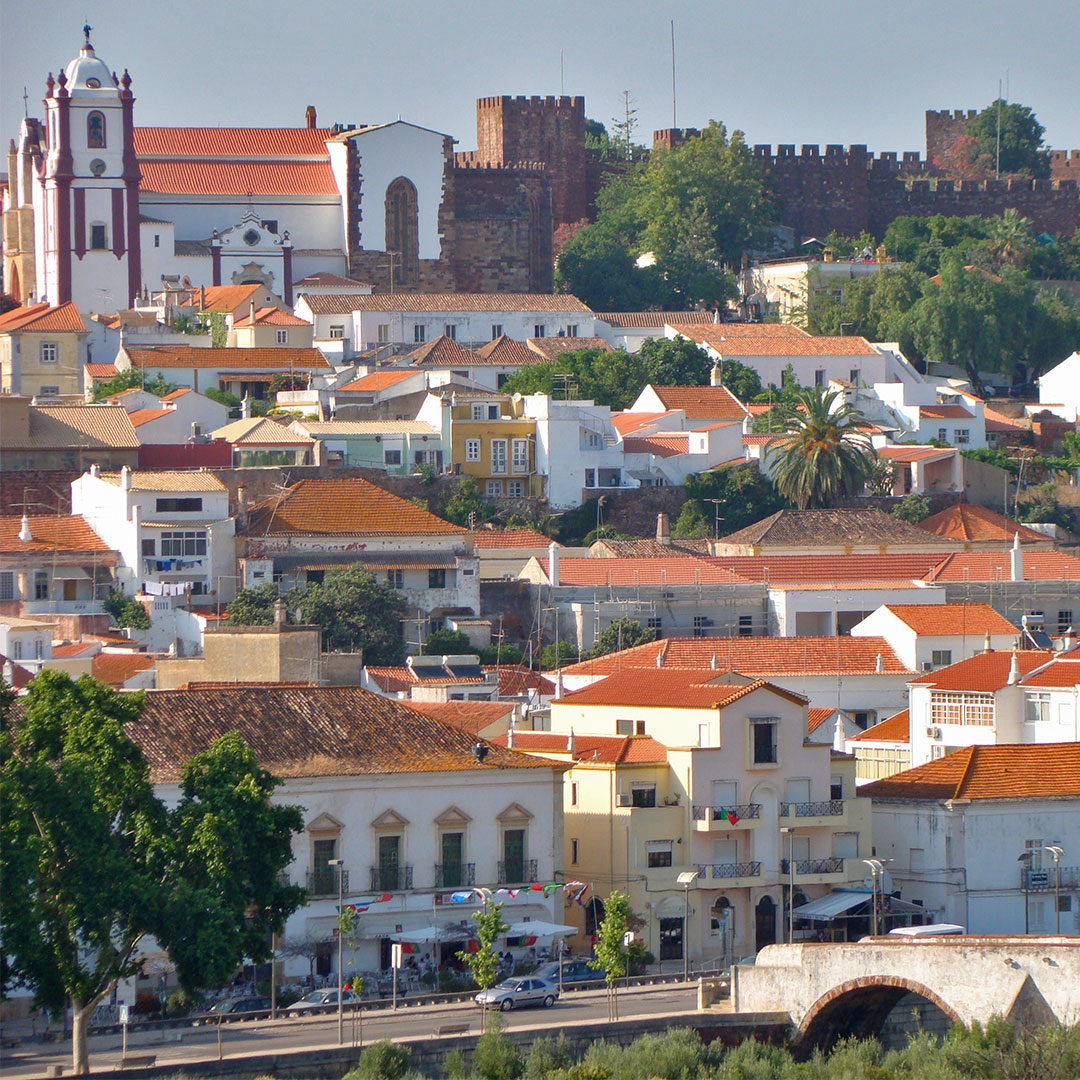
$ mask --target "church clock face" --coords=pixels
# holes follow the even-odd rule
[[[254,246],[258,244],[260,237],[259,233],[254,229],[250,229],[243,234],[243,241],[250,246]]]
[[[105,162],[102,159],[96,158],[89,163],[90,172],[96,177],[99,177],[103,175],[107,167]]]

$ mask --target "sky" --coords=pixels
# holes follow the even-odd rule
[[[996,98],[999,80],[1008,81],[1008,99],[1030,105],[1047,130],[1046,141],[1056,149],[1080,148],[1080,4],[1075,0],[979,0],[784,0],[738,5],[717,0],[545,0],[526,4],[517,0],[396,0],[388,5],[345,1],[187,0],[176,5],[121,0],[0,0],[0,120],[5,141],[16,135],[26,87],[30,115],[41,116],[45,77],[76,55],[88,20],[97,54],[117,72],[129,68],[136,97],[136,123],[145,126],[303,126],[305,106],[315,104],[320,126],[378,123],[400,118],[453,135],[462,150],[475,148],[475,99],[482,96],[584,94],[587,115],[608,125],[623,110],[623,90],[636,110],[636,140],[650,145],[653,129],[672,126],[671,19],[675,32],[677,124],[699,128],[712,118],[744,131],[749,143],[866,143],[872,151],[925,150],[924,110],[982,108]]]

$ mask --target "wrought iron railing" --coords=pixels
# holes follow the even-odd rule
[[[1021,887],[1031,892],[1040,892],[1053,891],[1055,887],[1055,868],[1051,865],[1036,869],[1022,869]],[[1059,888],[1072,890],[1080,888],[1080,867],[1060,867],[1058,884]]]
[[[475,885],[475,863],[454,863],[452,864],[434,864],[434,888],[458,888]]]
[[[693,820],[707,820],[716,821],[729,820],[731,815],[735,815],[736,821],[744,819],[759,819],[761,812],[761,804],[737,804],[724,806],[709,806],[693,805]]]
[[[761,861],[744,861],[713,864],[697,864],[696,868],[702,878],[710,877],[714,879],[753,878],[761,875]]]
[[[307,871],[307,887],[309,895],[313,897],[334,896],[338,895],[338,869],[333,867],[329,867]],[[343,895],[349,891],[349,871],[341,868],[341,891]]]
[[[413,886],[413,867],[409,865],[398,865],[394,866],[370,866],[370,887],[372,891],[386,892],[411,890]]]
[[[531,860],[517,860],[499,861],[498,866],[498,884],[516,884],[531,883],[536,881],[538,872],[538,864],[536,859]]]
[[[829,800],[800,803],[790,802],[781,802],[781,816],[793,816],[797,818],[835,816],[844,815],[844,800],[840,799]]]
[[[795,871],[797,875],[806,875],[840,873],[844,868],[844,860],[841,856],[821,859],[809,859],[795,860]],[[789,875],[791,863],[785,858],[781,863],[781,872]]]

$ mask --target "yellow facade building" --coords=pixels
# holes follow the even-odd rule
[[[536,421],[520,415],[518,404],[509,398],[487,395],[481,399],[463,402],[458,399],[448,407],[451,438],[451,459],[456,473],[472,477],[478,482],[482,494],[490,498],[517,498],[540,497],[544,496],[544,479],[536,469]]]
[[[73,302],[53,307],[45,302],[16,308],[0,316],[0,392],[34,397],[83,396],[89,330]]]

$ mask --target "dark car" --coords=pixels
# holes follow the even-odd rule
[[[604,980],[604,971],[592,968],[587,960],[579,959],[567,959],[562,962],[562,985],[590,982]],[[558,985],[560,980],[558,961],[543,964],[534,974],[538,977]]]
[[[248,1018],[245,1014],[268,1012],[272,1009],[269,997],[249,996],[225,999],[212,1006],[208,1011],[194,1018],[192,1022],[196,1026],[241,1020]]]

